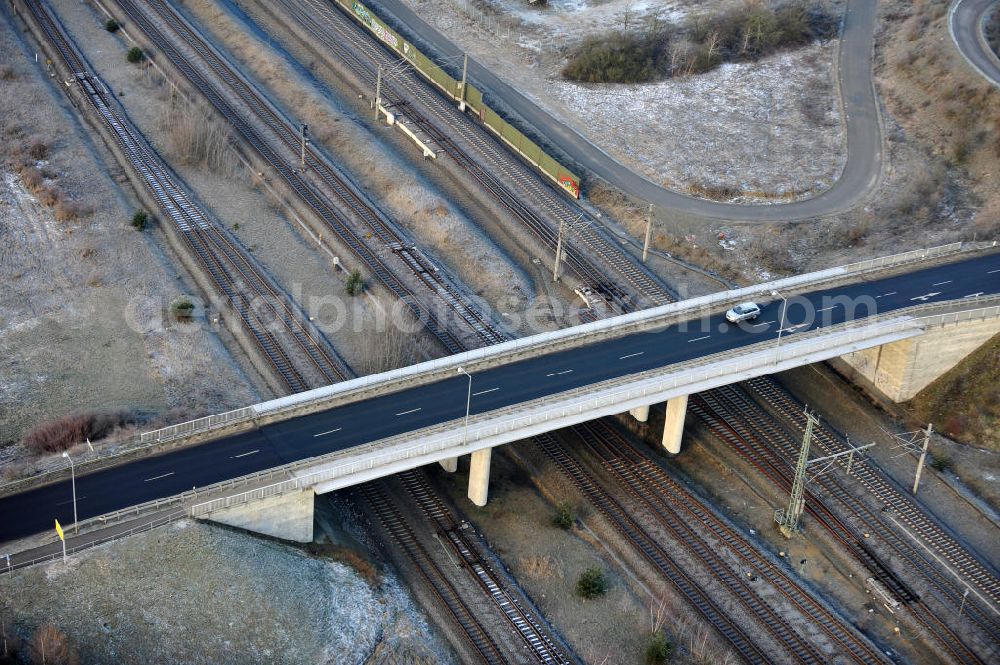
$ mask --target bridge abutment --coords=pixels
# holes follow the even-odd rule
[[[303,543],[313,541],[314,498],[316,493],[311,489],[306,489],[250,502],[214,511],[208,514],[204,519],[285,540]]]
[[[893,402],[905,402],[950,370],[1000,331],[1000,319],[987,319],[983,321],[951,323],[926,331],[923,335],[853,352],[830,361],[833,366],[867,389],[872,389]]]
[[[667,400],[662,443],[663,447],[671,454],[679,454],[681,450],[681,444],[683,433],[688,399],[688,395],[683,395]]]
[[[471,459],[468,490],[468,497],[474,504],[481,507],[486,505],[488,496],[491,456],[491,447],[471,453]]]

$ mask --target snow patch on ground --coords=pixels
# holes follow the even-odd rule
[[[682,188],[691,183],[732,186],[747,192],[771,192],[778,195],[808,193],[827,188],[840,173],[846,157],[839,145],[839,111],[827,91],[814,90],[815,117],[821,118],[822,126],[803,122],[804,106],[799,97],[815,72],[812,64],[830,59],[834,46],[815,45],[805,50],[781,54],[760,63],[726,64],[707,74],[636,86],[579,84],[555,79],[547,89],[561,109],[572,109],[584,134],[620,161],[668,187]],[[544,97],[532,95],[538,103],[549,105]]]
[[[727,0],[709,3],[678,0],[664,2],[617,0],[551,0],[548,7],[533,7],[520,0],[405,0],[415,11],[489,69],[612,156],[664,186],[690,193],[692,186],[741,191],[736,200],[766,202],[813,196],[835,183],[846,161],[846,148],[835,82],[836,42],[813,45],[753,63],[729,64],[703,75],[642,85],[582,85],[563,80],[560,73],[568,55],[585,37],[623,29],[627,9],[629,30],[643,30],[655,12],[659,20],[680,24],[690,16],[728,4]]]

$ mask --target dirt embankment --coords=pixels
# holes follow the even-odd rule
[[[1000,343],[999,334],[993,338],[964,360],[917,395],[906,405],[920,422],[934,422],[942,433],[952,438],[996,451],[1000,451]]]
[[[997,186],[997,175],[1000,171],[1000,92],[967,64],[948,36],[948,0],[898,0],[886,4],[883,11],[884,27],[878,54],[878,82],[893,119],[914,145],[925,151],[938,169],[946,171],[952,182],[951,188],[965,190],[978,210],[973,229],[981,237],[995,236],[1000,230],[1000,190]],[[934,211],[931,205],[948,206],[944,197],[931,197],[923,204],[915,205],[916,222],[925,221]]]
[[[148,419],[182,408],[177,417],[196,412],[215,412],[255,401],[258,394],[209,327],[173,324],[167,315],[170,301],[180,294],[191,293],[193,288],[162,251],[155,231],[135,232],[128,223],[138,204],[120,185],[125,178],[113,158],[82,124],[44,72],[44,58],[36,65],[32,48],[19,38],[6,5],[0,16],[0,148],[3,165],[0,187],[0,370],[0,446],[5,464],[22,453],[11,445],[36,423],[83,411],[126,410]],[[78,214],[67,216],[49,201],[54,191],[59,200],[76,207]],[[26,153],[22,147],[45,146]],[[24,168],[25,154],[33,161]]]

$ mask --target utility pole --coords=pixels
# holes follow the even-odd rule
[[[305,162],[306,150],[306,146],[309,142],[308,133],[308,126],[302,123],[300,132],[301,140],[300,162],[301,166],[301,170],[304,174],[306,165]]]
[[[642,262],[645,263],[647,259],[649,245],[651,237],[652,224],[653,220],[653,205],[650,203],[648,210],[647,221],[642,256]]]
[[[912,492],[916,496],[918,489],[933,430],[933,425],[929,423],[926,429],[898,434],[888,432],[888,435],[900,443],[894,447],[903,451],[900,456],[907,454],[918,454],[918,459]]]
[[[459,107],[460,111],[465,111],[466,103],[467,73],[468,57],[467,53],[463,55],[463,62],[462,77],[460,87],[461,89],[460,94]]]
[[[382,73],[382,67],[383,66],[379,65],[377,75],[376,87],[374,104],[375,110],[375,119],[378,120],[378,116],[379,110],[381,89]]]
[[[808,463],[808,458],[814,425],[818,424],[818,420],[807,408],[803,411],[807,419],[806,426],[794,477],[788,505],[779,521],[779,526],[782,533],[788,538],[798,530],[798,522],[804,507],[804,501],[805,475]],[[777,512],[775,519],[778,520]]]
[[[783,535],[787,538],[791,538],[793,533],[798,532],[798,522],[804,510],[804,493],[807,482],[806,473],[809,467],[820,462],[827,462],[826,466],[815,474],[812,479],[816,478],[834,465],[836,460],[844,456],[848,457],[847,473],[849,474],[852,466],[855,453],[862,451],[875,445],[874,443],[854,447],[848,440],[848,449],[832,454],[810,460],[809,455],[814,427],[819,424],[819,419],[806,408],[804,412],[807,420],[801,448],[797,463],[788,505],[785,509],[776,509],[774,517]]]
[[[561,220],[558,232],[557,245],[555,255],[555,260],[553,270],[553,282],[557,282],[559,279],[559,266],[561,259],[563,238],[565,227],[565,219]]]
[[[923,442],[915,474],[915,478],[912,492],[916,496],[918,488],[932,432],[932,424],[929,423],[924,433]]]

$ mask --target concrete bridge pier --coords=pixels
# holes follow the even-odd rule
[[[629,413],[639,422],[648,422],[649,411],[650,407],[647,405],[630,409]]]
[[[468,492],[469,499],[476,505],[481,507],[487,505],[491,457],[491,447],[471,453],[471,459]]]
[[[445,471],[452,473],[456,472],[458,467],[458,457],[449,457],[438,461],[440,465]]]
[[[686,394],[671,399],[667,401],[662,443],[663,447],[671,454],[679,454],[681,450],[681,443],[683,434],[688,397]]]

